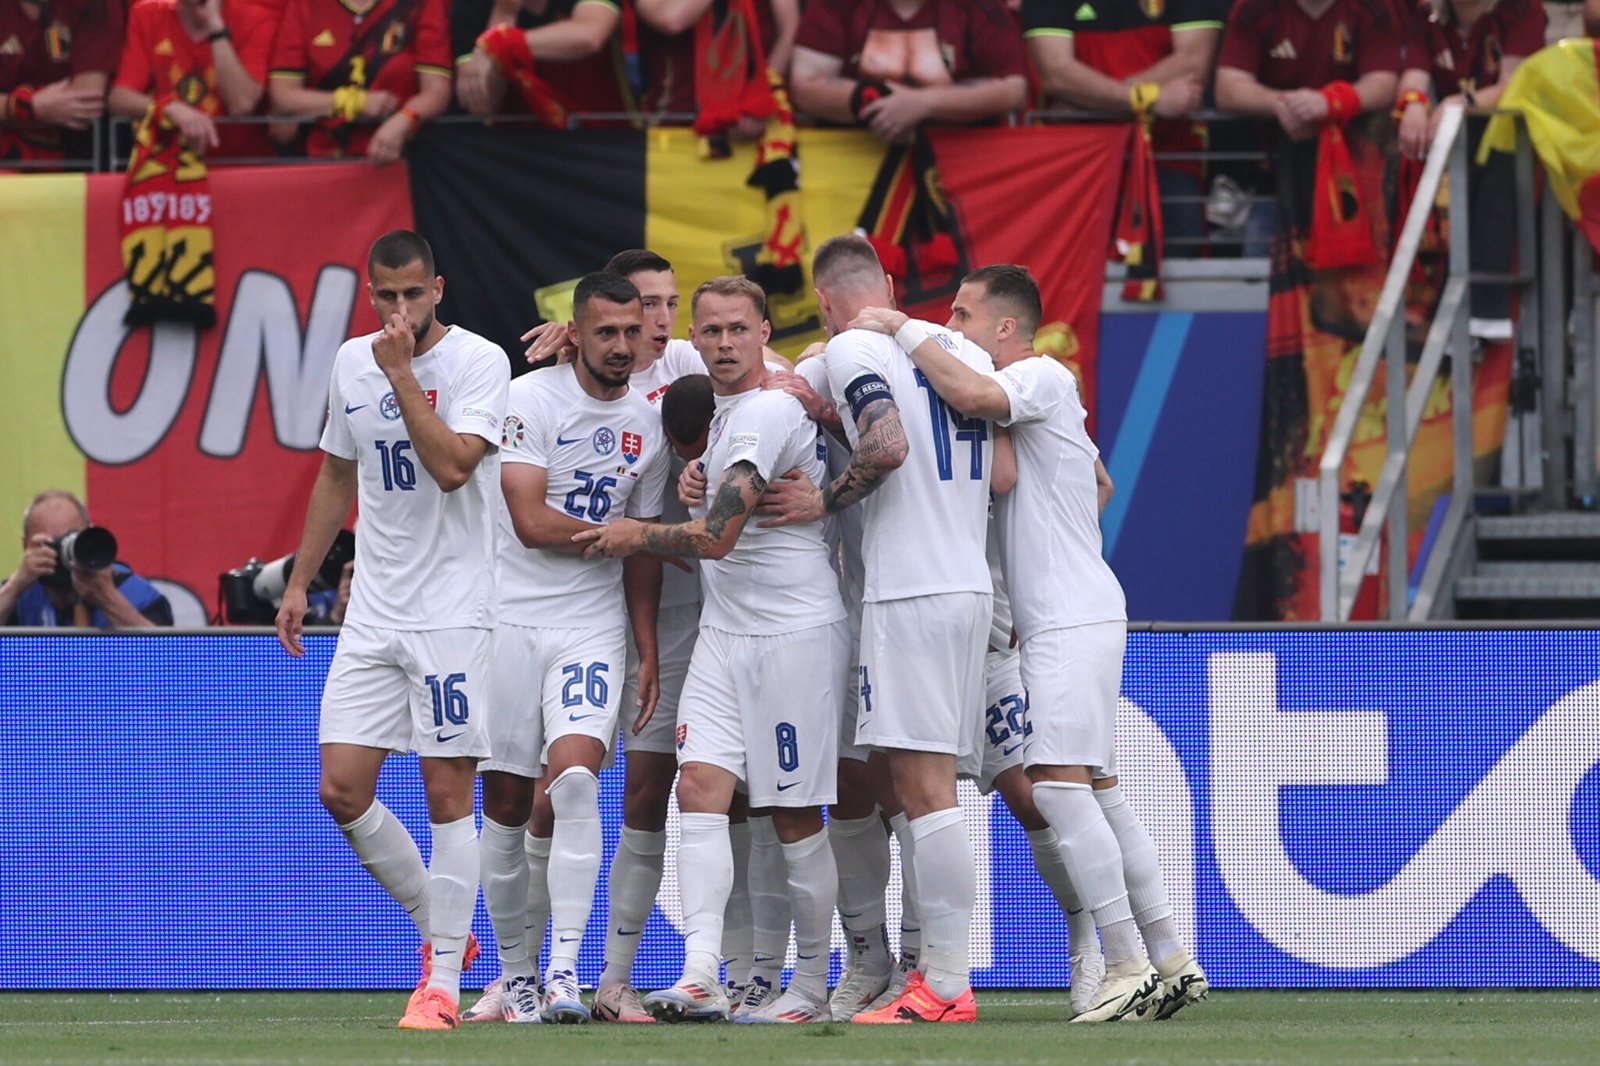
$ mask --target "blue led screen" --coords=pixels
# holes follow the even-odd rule
[[[1218,987],[1600,986],[1600,633],[1578,630],[1134,631],[1130,636],[1118,733],[1124,788],[1158,844],[1182,928]],[[416,979],[415,934],[406,918],[361,869],[317,801],[316,704],[334,639],[311,637],[305,660],[290,660],[267,635],[0,637],[0,797],[6,814],[0,878],[0,930],[11,943],[42,942],[0,967],[0,988],[399,988]],[[973,947],[976,984],[988,987],[1059,987],[1067,982],[1064,923],[1031,868],[1026,840],[1000,801],[963,791],[981,874]],[[643,942],[635,981],[646,989],[672,983],[682,962],[670,839],[666,881]],[[415,759],[393,758],[380,784],[380,798],[428,844]],[[580,978],[592,984],[602,963],[605,875],[580,961]],[[620,823],[621,766],[601,776],[608,857]],[[468,985],[494,976],[492,933],[480,906],[476,929],[487,950]]]

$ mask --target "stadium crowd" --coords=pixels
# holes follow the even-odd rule
[[[1193,153],[1206,145],[1205,125],[1186,118],[1204,107],[1272,120],[1289,138],[1307,138],[1332,117],[1395,108],[1407,152],[1420,153],[1433,127],[1434,103],[1452,97],[1490,108],[1516,64],[1545,41],[1600,26],[1600,1],[1539,3],[1529,0],[1233,0],[983,0],[269,0],[0,0],[0,160],[39,166],[87,156],[86,138],[104,113],[139,122],[156,116],[194,153],[231,161],[272,156],[364,156],[376,164],[392,162],[427,123],[452,110],[478,116],[522,115],[555,128],[642,115],[655,122],[692,122],[705,134],[757,138],[767,117],[755,103],[770,78],[789,87],[800,120],[867,127],[887,141],[904,143],[924,123],[986,123],[1040,108],[1147,114],[1157,119],[1156,151],[1171,156],[1159,170],[1162,192],[1197,197],[1205,172]],[[1185,215],[1169,218],[1169,235],[1193,235],[1200,224],[1198,198]]]

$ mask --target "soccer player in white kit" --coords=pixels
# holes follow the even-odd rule
[[[685,970],[677,985],[644,998],[645,1007],[666,1020],[726,1018],[730,1003],[718,980],[724,914],[734,875],[728,816],[738,781],[744,780],[752,810],[770,807],[786,861],[797,944],[797,966],[788,990],[764,1008],[739,1014],[746,1023],[826,1021],[829,940],[838,879],[820,808],[835,799],[839,691],[848,669],[848,632],[820,523],[767,530],[747,523],[770,479],[798,467],[814,478],[821,476],[818,429],[795,398],[764,388],[765,296],[746,278],[724,277],[702,284],[692,300],[693,336],[712,378],[717,405],[702,463],[715,493],[694,507],[697,520],[669,527],[621,523],[578,536],[594,551],[623,556],[642,551],[701,557],[705,597],[700,632],[679,709],[681,839],[678,860],[685,926]]]
[[[510,364],[501,348],[459,326],[444,326],[435,316],[444,286],[426,241],[408,230],[380,237],[369,254],[369,293],[384,330],[344,342],[335,357],[322,448],[326,454],[310,497],[304,530],[276,623],[281,644],[298,658],[309,583],[358,498],[361,512],[352,595],[323,693],[319,724],[320,798],[365,867],[412,917],[423,945],[423,975],[399,1024],[408,1030],[457,1028],[460,972],[476,951],[469,930],[478,889],[478,836],[472,813],[476,760],[488,752],[490,633],[496,617],[495,514],[500,498],[498,445],[507,399]],[[409,831],[375,797],[377,776],[389,751],[417,751],[429,809],[432,856],[427,868]]]
[[[912,365],[890,338],[846,326],[863,308],[891,304],[893,288],[869,242],[856,235],[824,241],[812,263],[819,305],[833,335],[825,350],[830,382],[854,444],[850,469],[820,492],[787,480],[778,488],[783,519],[807,519],[865,501],[863,548],[866,568],[861,644],[858,742],[886,751],[896,801],[907,818],[923,943],[919,966],[896,1001],[854,1016],[855,1023],[964,1022],[977,1020],[970,985],[969,936],[976,889],[974,857],[956,792],[956,757],[972,747],[976,734],[973,718],[983,709],[983,661],[991,612],[991,583],[984,550],[993,451],[989,423],[954,413],[919,378]],[[978,370],[992,369],[986,352],[943,330],[940,339]]]
[[[1086,426],[1074,375],[1057,361],[1032,354],[1031,339],[1041,317],[1037,285],[1022,266],[985,267],[965,278],[953,305],[951,325],[991,331],[997,318],[1009,317],[1017,344],[998,344],[999,370],[983,375],[949,357],[925,325],[883,308],[867,311],[855,324],[892,334],[941,396],[956,409],[1010,426],[1018,463],[1017,486],[998,506],[1003,562],[1021,642],[1022,670],[1030,701],[1026,764],[1036,806],[1055,830],[1077,893],[1096,920],[1105,954],[1106,974],[1092,1000],[1073,1021],[1101,1021],[1124,1017],[1166,1017],[1205,996],[1209,987],[1202,969],[1180,942],[1153,845],[1122,796],[1115,775],[1115,720],[1126,637],[1126,605],[1119,582],[1102,557],[1099,512],[1109,484]]]
[[[640,720],[647,720],[656,694],[656,617],[661,564],[647,556],[625,562],[585,559],[570,537],[626,515],[653,521],[658,518],[669,460],[658,414],[629,384],[642,316],[638,290],[621,276],[598,272],[579,280],[569,332],[578,354],[572,362],[534,371],[512,383],[502,445],[502,531],[501,618],[494,636],[494,692],[500,711],[491,725],[491,756],[479,766],[484,779],[484,892],[501,951],[503,1010],[507,1020],[535,1020],[527,1005],[536,984],[525,932],[529,874],[523,845],[536,779],[546,764],[554,823],[548,871],[553,926],[542,1010],[545,1021],[581,1023],[591,1018],[577,989],[576,962],[597,882],[602,853],[597,774],[618,727],[629,621],[639,653]]]

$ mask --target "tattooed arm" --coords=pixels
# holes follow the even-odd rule
[[[829,485],[819,490],[805,477],[793,478],[785,477],[773,482],[762,501],[762,514],[774,516],[760,523],[765,527],[816,521],[860,501],[877,489],[891,472],[903,464],[908,454],[908,444],[896,405],[886,392],[882,397],[865,403],[857,420],[858,442],[852,454],[849,467]]]
[[[723,559],[732,549],[767,485],[752,462],[740,461],[728,468],[712,498],[705,518],[672,525],[648,524],[626,519],[573,535],[572,542],[584,546],[586,558],[600,553],[620,558],[644,551],[660,554],[712,559]]]

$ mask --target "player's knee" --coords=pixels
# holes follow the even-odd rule
[[[729,798],[718,773],[703,764],[692,763],[685,766],[679,776],[677,791],[680,810],[698,813],[726,813],[730,811]]]
[[[1000,793],[1013,817],[1025,832],[1036,832],[1049,828],[1049,823],[1038,810],[1033,800],[1032,785],[1021,767],[1011,767],[995,779],[995,787]]]
[[[676,769],[675,760],[664,760],[665,766],[657,765],[657,758],[644,758],[642,753],[629,763],[623,802],[624,823],[630,828],[648,832],[659,832],[665,828],[667,811]]]
[[[518,779],[510,775],[485,773],[483,777],[483,813],[485,817],[505,826],[521,825],[528,822],[532,813],[534,785],[531,780]]]
[[[561,772],[550,784],[547,791],[554,817],[558,822],[598,816],[598,781],[596,775],[585,766],[573,766]]]
[[[372,805],[375,798],[372,793],[325,773],[319,780],[318,799],[337,825],[346,825],[361,817]]]
[[[777,809],[772,812],[773,823],[781,843],[793,843],[810,838],[822,830],[823,824],[821,807],[796,809]]]

